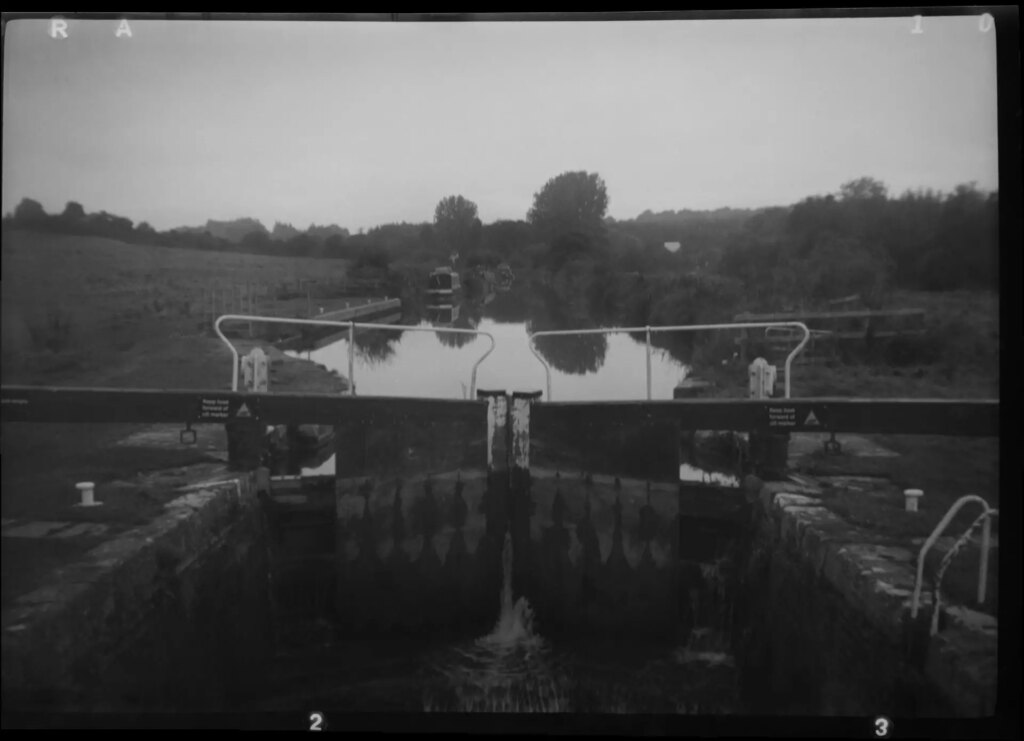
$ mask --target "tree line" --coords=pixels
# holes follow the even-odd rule
[[[950,193],[927,190],[908,191],[894,198],[881,181],[866,176],[843,183],[835,193],[812,196],[790,206],[750,210],[644,212],[634,219],[617,221],[606,216],[609,200],[606,184],[596,172],[564,172],[546,182],[536,193],[525,219],[482,224],[476,204],[461,194],[441,198],[430,222],[384,224],[354,235],[337,227],[294,233],[275,225],[274,235],[260,225],[234,242],[197,229],[157,232],[150,225],[107,213],[87,214],[79,203],[70,202],[61,215],[48,215],[38,202],[26,198],[4,220],[4,225],[111,238],[138,243],[265,254],[350,259],[359,267],[385,270],[393,264],[424,267],[451,262],[461,267],[490,266],[506,262],[519,269],[535,271],[546,285],[586,295],[587,308],[621,306],[624,292],[633,291],[635,279],[678,292],[707,293],[722,300],[731,297],[751,308],[775,309],[786,303],[814,303],[859,292],[870,305],[894,287],[933,290],[998,287],[998,193],[980,191],[973,183],[959,185]],[[648,314],[652,307],[632,307],[633,314]],[[664,300],[667,289],[653,292]]]
[[[67,203],[61,214],[48,214],[40,203],[25,197],[13,211],[2,218],[4,227],[29,229],[46,232],[113,239],[129,243],[217,251],[226,251],[283,256],[328,257],[347,257],[341,253],[340,245],[348,235],[348,231],[335,226],[319,227],[314,225],[302,232],[287,224],[276,224],[272,233],[255,219],[240,219],[230,222],[209,221],[205,227],[185,227],[159,231],[146,222],[135,224],[130,219],[103,211],[88,214],[81,204],[73,201]]]

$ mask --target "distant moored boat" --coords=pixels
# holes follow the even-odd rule
[[[432,296],[445,295],[450,295],[461,289],[461,283],[460,278],[457,272],[450,268],[442,267],[434,270],[431,274],[428,281],[427,293]]]

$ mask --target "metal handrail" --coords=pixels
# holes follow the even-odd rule
[[[797,346],[788,356],[785,363],[785,398],[790,398],[790,372],[792,361],[804,348],[811,336],[811,332],[803,322],[757,322],[753,323],[731,323],[699,325],[646,326],[640,327],[537,331],[528,335],[530,350],[544,366],[546,375],[547,399],[552,400],[550,366],[537,351],[534,345],[534,338],[541,336],[552,336],[582,334],[604,334],[646,332],[646,367],[647,399],[651,400],[651,333],[656,332],[697,331],[724,329],[749,329],[775,327],[787,327],[803,329],[804,337]]]
[[[355,328],[384,329],[399,331],[448,332],[481,335],[490,339],[490,347],[474,364],[471,371],[470,398],[475,398],[477,370],[480,365],[495,349],[495,340],[493,335],[487,331],[456,328],[442,328],[387,324],[365,323],[350,321],[300,319],[232,314],[226,314],[217,318],[214,323],[214,329],[219,338],[228,346],[232,353],[233,362],[232,381],[232,390],[237,391],[238,383],[239,361],[238,351],[221,330],[220,326],[223,321],[256,321],[270,323],[307,325],[314,326],[348,327],[349,394],[355,396],[354,364]]]
[[[982,540],[979,564],[979,580],[977,598],[978,604],[983,604],[986,597],[988,564],[991,541],[991,517],[1000,515],[998,509],[991,508],[984,498],[972,494],[960,498],[950,508],[944,517],[934,529],[919,551],[914,591],[911,608],[911,618],[916,619],[919,609],[925,559],[928,552],[962,507],[971,502],[979,502],[984,510],[977,520],[967,529],[944,559],[940,567],[936,587],[936,602],[933,608],[931,635],[937,632],[939,606],[938,591],[945,568],[981,520],[982,524]]]

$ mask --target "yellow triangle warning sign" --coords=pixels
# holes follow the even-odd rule
[[[818,426],[821,424],[815,414],[813,410],[811,410],[804,422],[804,426]]]
[[[248,417],[252,416],[250,411],[244,401],[236,413],[236,417]]]

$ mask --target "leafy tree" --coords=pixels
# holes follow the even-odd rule
[[[135,234],[136,240],[149,244],[156,244],[157,231],[147,222],[142,222],[135,226]]]
[[[608,205],[608,198],[605,183],[598,174],[581,171],[564,173],[548,181],[540,191],[534,195],[533,205],[528,214],[528,219],[540,236],[550,242],[559,236],[576,232],[592,237],[603,237],[606,229],[604,218]]]
[[[244,251],[260,254],[270,254],[274,252],[274,243],[269,233],[265,230],[254,230],[244,235],[240,243],[240,245]]]
[[[17,221],[27,222],[42,221],[46,219],[47,215],[42,205],[33,199],[23,198],[14,211],[14,219]]]
[[[583,233],[575,231],[559,235],[555,237],[545,257],[545,266],[553,272],[559,272],[571,263],[591,260],[596,261],[602,256],[595,247],[590,237]]]
[[[330,235],[324,240],[323,247],[324,256],[330,258],[342,258],[347,256],[346,249],[346,239],[340,234],[335,233]]]
[[[287,253],[294,256],[312,256],[315,252],[318,246],[318,242],[312,237],[304,232],[300,232],[287,240]]]
[[[865,176],[847,182],[840,186],[840,199],[844,201],[857,200],[865,200],[886,199],[888,191],[886,186],[881,182],[870,177]]]
[[[80,203],[69,201],[66,206],[60,218],[67,222],[80,222],[84,220],[86,216],[83,206]]]
[[[482,228],[482,245],[483,249],[496,253],[506,260],[528,247],[533,238],[533,229],[526,221],[499,220]]]
[[[445,245],[455,252],[463,254],[474,248],[478,244],[481,227],[476,204],[460,195],[442,198],[435,208],[434,223],[435,231]]]

